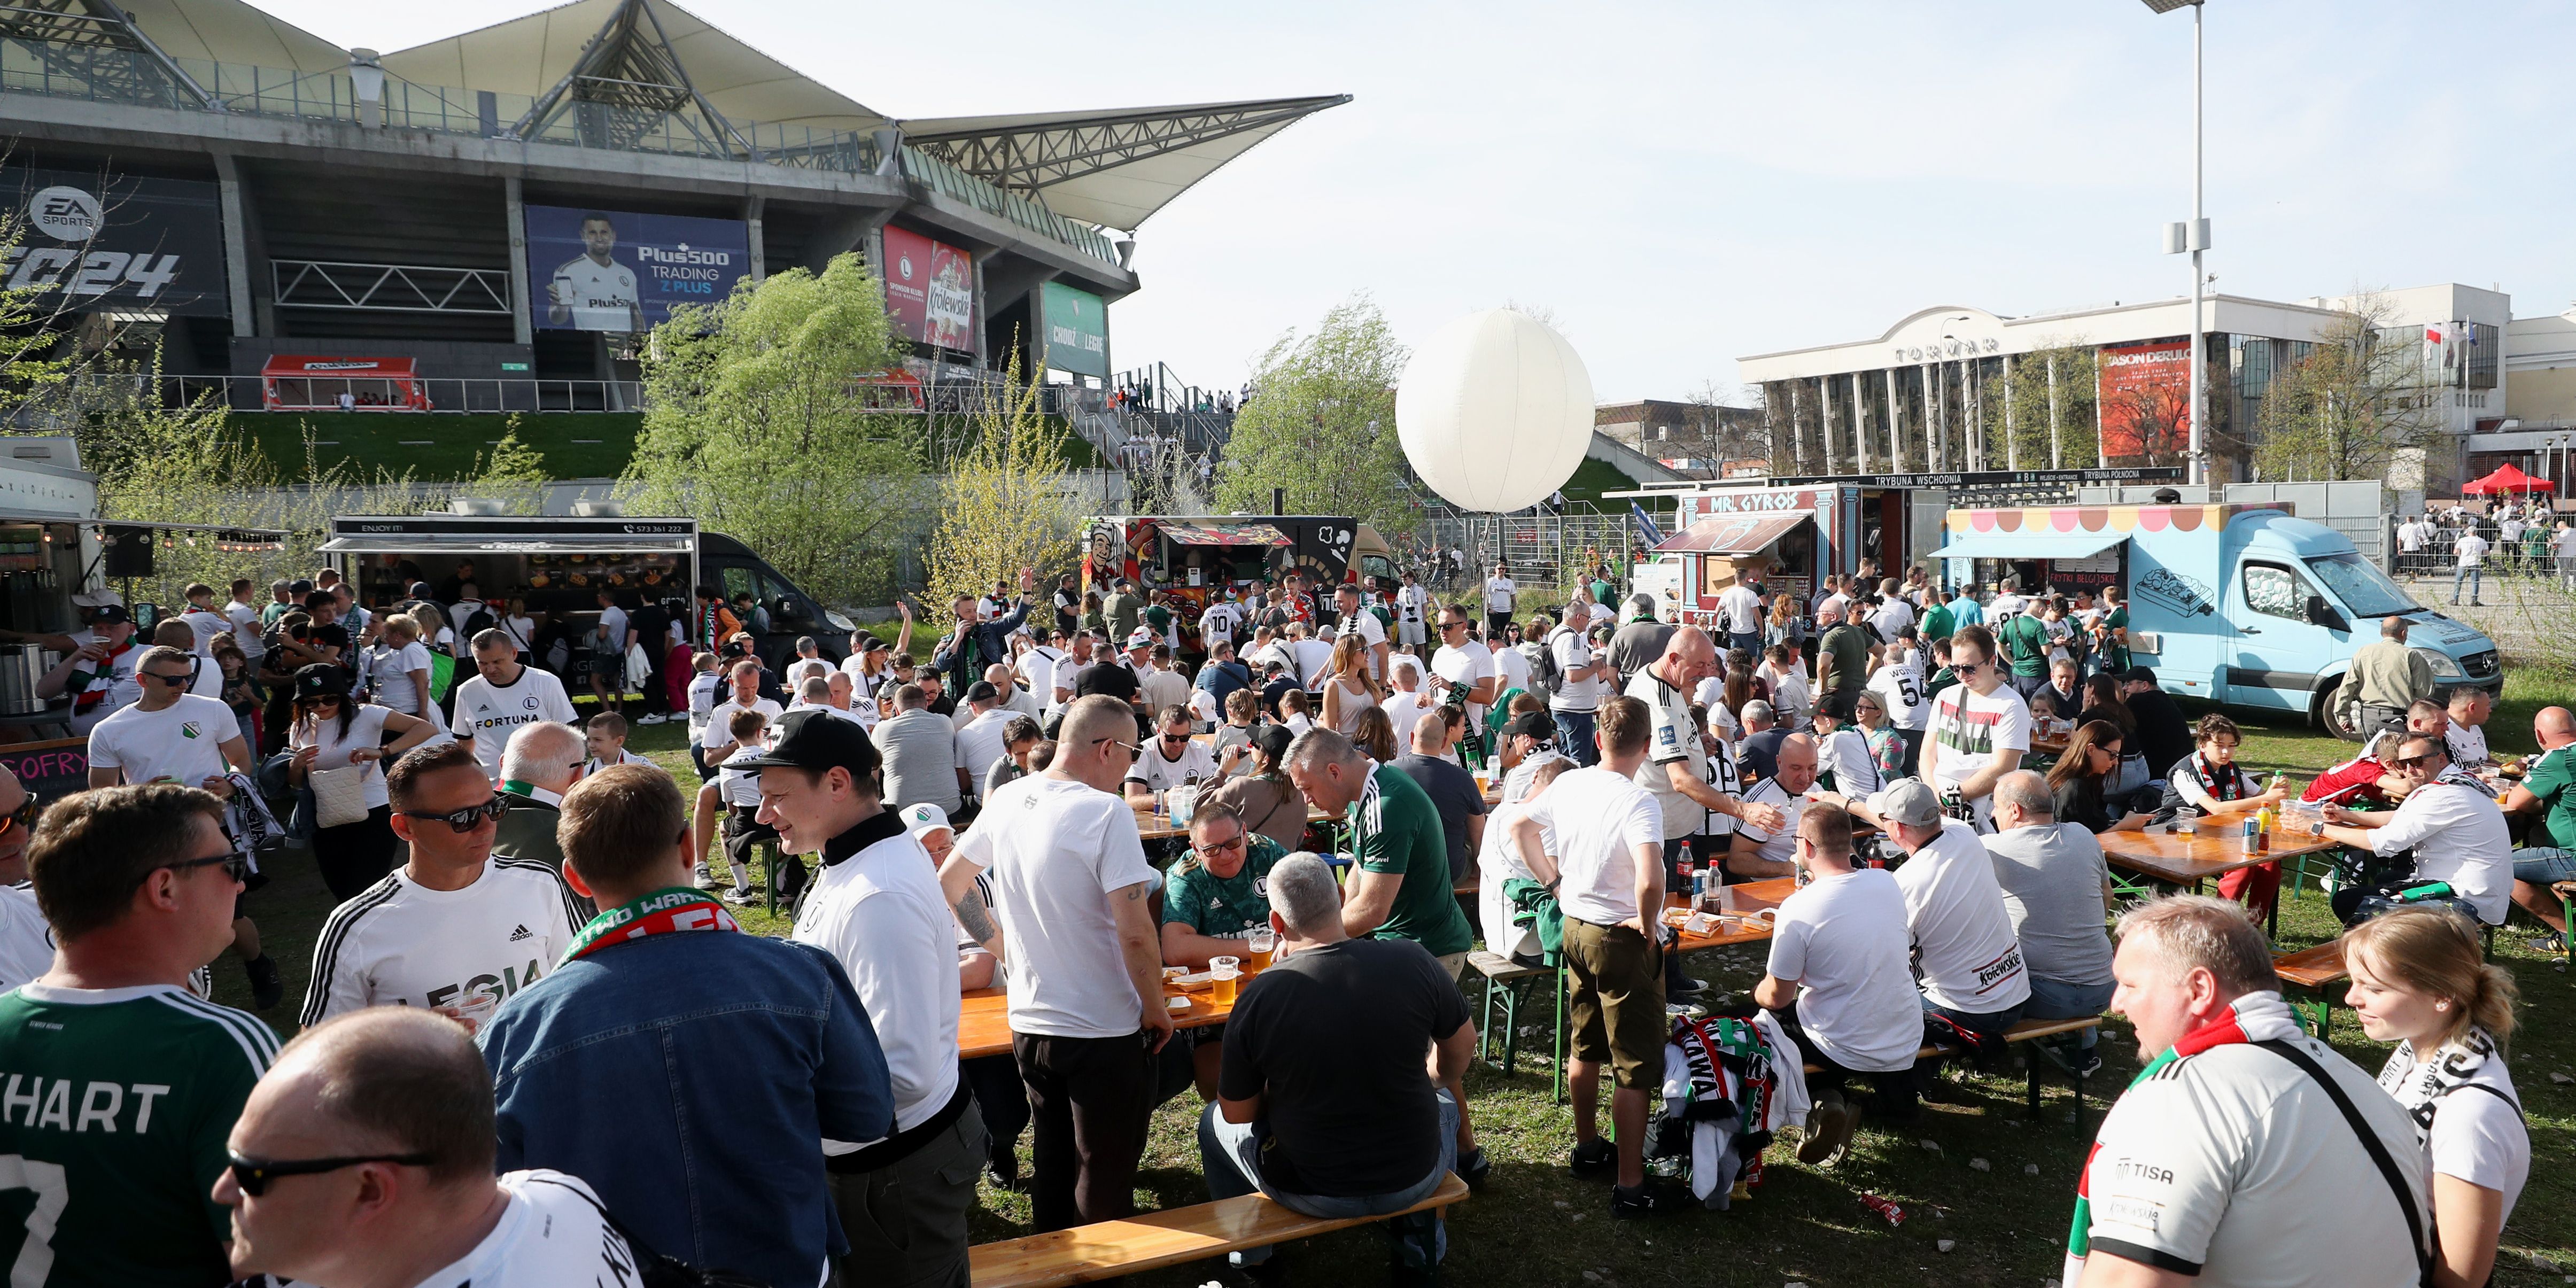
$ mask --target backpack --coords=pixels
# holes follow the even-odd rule
[[[1529,691],[1553,699],[1563,682],[1563,672],[1553,653],[1552,642],[1565,628],[1561,626],[1534,645],[1524,645],[1525,654],[1530,664]]]
[[[470,644],[471,640],[483,630],[494,629],[497,625],[497,620],[487,607],[478,607],[458,628],[462,633],[462,638]]]

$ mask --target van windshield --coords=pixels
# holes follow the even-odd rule
[[[2379,569],[2356,552],[2306,559],[2306,564],[2335,597],[2358,618],[2375,618],[2417,612],[2421,606]]]

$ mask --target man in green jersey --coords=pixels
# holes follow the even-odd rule
[[[2041,615],[2047,600],[2034,596],[2026,602],[2026,608],[1993,628],[1997,646],[2002,655],[1998,660],[2009,665],[2011,687],[2026,700],[2047,683],[2050,641],[2049,630]]]
[[[221,830],[222,805],[206,791],[171,783],[93,789],[52,806],[39,825],[28,859],[36,898],[59,947],[50,971],[0,1000],[0,1187],[0,1230],[25,1231],[14,1255],[0,1245],[18,1288],[214,1288],[234,1281],[226,1253],[230,1214],[209,1195],[226,1162],[226,1138],[246,1098],[277,1052],[277,1038],[258,1018],[196,998],[186,987],[189,975],[231,946],[234,902],[247,868]]]
[[[1288,751],[1285,766],[1292,782],[1318,810],[1347,816],[1356,868],[1344,883],[1344,931],[1353,938],[1413,939],[1431,953],[1453,980],[1461,978],[1475,936],[1457,902],[1447,856],[1446,836],[1435,804],[1413,779],[1391,764],[1378,764],[1341,734],[1317,728],[1301,735]],[[1462,1086],[1454,1081],[1445,1085],[1460,1108],[1457,1170],[1462,1179],[1480,1187],[1491,1164],[1475,1146]]]

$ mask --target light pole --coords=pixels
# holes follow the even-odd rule
[[[2202,35],[2203,0],[2141,0],[2152,12],[2160,14],[2187,7],[2192,11],[2194,59],[2193,100],[2193,211],[2189,224],[2167,224],[2165,234],[2166,254],[2188,250],[2191,256],[2188,481],[2198,485],[2206,482],[2204,426],[2206,401],[2203,302],[2204,280],[2203,255],[2210,241],[2210,223],[2203,213]]]

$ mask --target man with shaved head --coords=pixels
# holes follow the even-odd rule
[[[2534,735],[2543,752],[2527,764],[2522,780],[2507,792],[2501,804],[2508,814],[2534,814],[2524,849],[2514,852],[2514,901],[2551,928],[2559,941],[2550,945],[2552,951],[2563,951],[2566,927],[2561,904],[2551,887],[2554,882],[2576,879],[2576,713],[2555,706],[2542,709],[2534,718]]]
[[[465,1028],[422,1008],[382,1007],[357,1011],[307,1030],[286,1047],[244,1106],[227,1142],[230,1165],[212,1184],[213,1200],[231,1209],[231,1275],[238,1280],[263,1273],[320,1285],[427,1284],[522,1285],[632,1282],[635,1255],[584,1181],[542,1168],[496,1176],[493,1083]]]
[[[1094,693],[1069,704],[1059,729],[1058,750],[1048,769],[997,788],[942,868],[943,896],[963,902],[979,873],[988,873],[1012,975],[1007,1006],[1015,1057],[1029,1094],[1033,1126],[1032,1216],[1040,1232],[1126,1216],[1133,1208],[1133,1183],[1155,1102],[1155,1057],[1174,1029],[1162,994],[1160,939],[1146,900],[1162,879],[1145,859],[1133,812],[1118,792],[1138,753],[1133,712],[1120,697]]]
[[[1745,824],[1785,838],[1794,822],[1776,802],[1755,803],[1741,796],[1732,757],[1721,756],[1713,763],[1690,712],[1690,697],[1701,681],[1719,673],[1720,665],[1714,642],[1698,627],[1684,626],[1672,630],[1661,653],[1631,680],[1625,694],[1646,704],[1651,716],[1647,758],[1636,774],[1636,783],[1655,794],[1662,815],[1664,857],[1669,875],[1686,847],[1695,859],[1714,863],[1728,849],[1731,835]]]
[[[1767,810],[1783,819],[1778,827],[1770,827],[1746,820],[1734,830],[1725,862],[1725,872],[1736,881],[1795,875],[1795,827],[1818,775],[1819,746],[1812,734],[1796,733],[1784,738],[1777,753],[1775,774],[1755,784],[1743,797],[1746,808]]]
[[[53,942],[29,880],[26,855],[37,807],[12,770],[0,765],[0,994],[45,974],[53,960]]]

